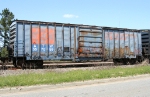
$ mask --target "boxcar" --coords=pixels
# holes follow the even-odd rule
[[[104,49],[105,47],[104,54],[105,58],[109,59],[113,59],[114,63],[120,62],[124,64],[133,64],[137,62],[137,61],[140,62],[142,61],[142,50],[141,43],[142,45],[141,38],[141,34],[142,30],[131,29],[119,28],[115,28],[105,27],[103,28],[104,30]]]
[[[31,21],[17,20],[12,24],[10,32],[10,47],[14,50],[13,57],[13,63],[16,67],[18,65],[22,66],[23,63],[30,64],[35,63],[36,65],[41,66],[43,65],[43,60],[71,60],[75,61],[88,60],[101,60],[103,59],[102,50],[102,44],[103,46],[102,39],[103,35],[102,28],[98,26],[81,25],[73,24],[57,23],[51,22],[47,22]]]
[[[113,58],[114,62],[123,62],[125,63],[128,62],[133,63],[138,60],[142,56],[141,43],[141,31],[139,30],[128,29],[120,28],[116,28],[106,27],[87,25],[76,24],[62,23],[49,22],[33,21],[19,20],[17,20],[11,25],[10,30],[10,46],[13,50],[12,57],[13,55],[13,64],[16,66],[24,66],[24,64],[33,64],[38,66],[42,66],[43,65],[43,61],[48,60],[59,60],[86,61],[94,61],[92,60],[105,61]]]

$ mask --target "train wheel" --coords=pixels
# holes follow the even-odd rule
[[[114,59],[113,58],[114,65],[117,65],[117,61]]]
[[[134,59],[130,59],[130,64],[132,65],[136,63],[136,60]]]
[[[128,65],[128,60],[126,59],[121,60],[123,61],[123,63],[122,61],[123,65]]]
[[[17,67],[16,60],[17,59],[13,58],[13,63],[14,67],[18,68]]]
[[[19,59],[18,59],[16,63],[16,66],[22,68],[23,60]]]
[[[16,62],[13,62],[14,67],[17,68],[17,66]]]
[[[25,63],[22,63],[21,69],[22,67],[23,71],[26,67]]]
[[[38,66],[39,68],[43,68],[43,60],[42,60],[38,61],[37,67]]]

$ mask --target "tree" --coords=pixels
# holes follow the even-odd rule
[[[3,63],[8,62],[9,58],[8,57],[8,51],[6,47],[3,47],[2,49],[1,47],[0,58]]]
[[[1,49],[1,57],[5,57],[3,58],[8,57],[8,52],[6,47],[5,47]]]
[[[9,40],[9,30],[10,26],[14,20],[14,14],[13,13],[8,10],[10,9],[4,8],[6,9],[2,10],[2,13],[0,13],[1,18],[0,21],[1,26],[0,27],[1,33],[2,31],[1,36],[3,37],[4,41],[4,47],[7,46],[8,46]]]

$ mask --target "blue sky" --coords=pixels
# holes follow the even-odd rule
[[[41,21],[56,22],[68,23],[79,24],[93,25],[102,26],[118,27],[136,29],[150,29],[150,0],[0,0],[0,12],[5,8],[9,8],[9,10],[13,12],[15,16],[15,18],[23,20]]]

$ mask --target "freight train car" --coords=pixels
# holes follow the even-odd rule
[[[131,29],[119,28],[103,27],[104,35],[105,35],[104,38],[104,45],[105,43],[104,48],[105,48],[104,52],[105,58],[109,59],[113,59],[113,60],[115,64],[119,63],[128,64],[135,64],[137,62],[141,62],[142,60],[142,55],[141,38],[141,34],[142,30]]]
[[[38,66],[42,66],[43,64],[43,60],[60,60],[85,61],[89,61],[93,60],[104,61],[109,59],[113,59],[115,63],[116,62],[133,63],[137,60],[138,62],[142,55],[141,46],[141,32],[140,30],[136,30],[106,27],[87,25],[63,23],[48,22],[34,21],[17,20],[12,24],[10,32],[10,47],[12,48],[14,52],[12,53],[13,57],[13,64],[16,66],[24,66],[24,64],[29,65],[27,64],[32,64]]]
[[[88,60],[102,60],[103,58],[102,52],[103,38],[102,40],[103,35],[102,28],[98,26],[81,25],[73,24],[58,23],[50,22],[27,21],[21,20],[17,20],[12,24],[10,32],[10,47],[14,49],[13,58],[13,63],[16,67],[17,65],[22,66],[23,63],[29,64],[33,64],[38,66],[42,66],[43,64],[43,60],[71,60],[75,61]]]

